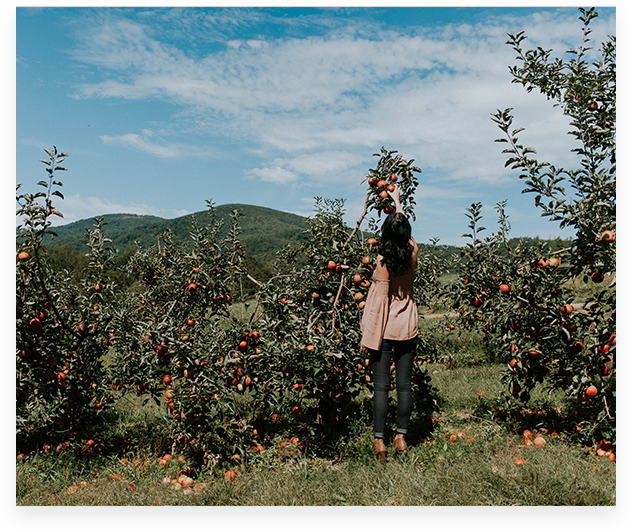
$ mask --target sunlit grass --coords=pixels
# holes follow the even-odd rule
[[[356,410],[360,419],[350,421],[349,435],[322,457],[289,440],[294,435],[280,433],[266,441],[264,450],[253,454],[243,462],[208,464],[199,471],[192,470],[193,486],[185,490],[174,482],[183,470],[189,470],[191,465],[186,459],[178,460],[178,454],[164,467],[157,460],[172,449],[161,425],[162,409],[140,397],[124,397],[117,406],[118,419],[108,435],[131,449],[128,453],[106,456],[65,453],[61,455],[53,450],[17,459],[17,505],[122,505],[313,506],[462,505],[466,506],[555,505],[615,505],[616,465],[604,457],[587,454],[567,437],[546,432],[544,447],[526,446],[521,435],[485,416],[485,403],[493,404],[500,387],[498,376],[501,366],[488,364],[460,367],[451,371],[439,364],[427,364],[426,368],[443,401],[434,431],[424,440],[412,440],[405,455],[380,467],[373,457],[369,412],[361,404]],[[560,398],[550,397],[542,390],[535,393],[536,402],[556,403]],[[237,472],[234,480],[225,479],[227,469]],[[525,459],[524,465],[515,465],[516,458]]]

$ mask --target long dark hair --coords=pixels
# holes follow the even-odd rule
[[[382,263],[385,265],[390,275],[397,275],[408,270],[411,266],[413,247],[410,242],[411,234],[411,226],[406,216],[402,213],[390,213],[382,225],[381,234],[380,252],[383,257]]]

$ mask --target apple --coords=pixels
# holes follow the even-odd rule
[[[616,235],[613,231],[607,230],[602,233],[601,238],[601,242],[603,242],[609,244],[615,241],[616,237]]]
[[[357,274],[355,274],[353,278],[354,283],[358,284],[362,282],[362,278],[361,275]]]
[[[335,270],[337,265],[335,264],[337,263],[332,260],[329,260],[327,264],[327,269],[331,270]]]
[[[188,319],[187,322],[187,326],[191,326],[190,327],[194,325],[195,323],[196,322],[192,319]]]
[[[369,256],[364,256],[362,259],[362,263],[364,264],[368,264],[372,261],[371,260]]]
[[[561,309],[562,314],[569,315],[573,312],[574,308],[571,304],[565,304]]]
[[[377,244],[377,240],[374,238],[369,238],[367,241],[368,244],[371,245],[375,245]]]
[[[385,180],[381,180],[377,183],[377,187],[380,189],[383,188],[387,186],[387,182]]]
[[[588,387],[585,392],[586,396],[591,397],[591,398],[597,395],[598,391],[598,389],[593,385],[592,385]]]
[[[172,377],[169,375],[165,375],[163,378],[163,383],[167,385],[172,382]]]
[[[510,290],[510,287],[506,284],[501,284],[500,286],[500,290],[501,290],[503,294],[507,294]]]
[[[27,252],[23,251],[18,254],[18,259],[23,262],[29,259],[30,256],[29,255]]]

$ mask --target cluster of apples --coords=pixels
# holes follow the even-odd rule
[[[395,190],[395,182],[397,182],[398,178],[397,174],[393,174],[386,179],[381,179],[377,176],[371,177],[368,181],[372,191],[377,197],[376,200],[376,208],[382,211],[386,214],[390,214],[394,210],[393,201],[388,193]]]

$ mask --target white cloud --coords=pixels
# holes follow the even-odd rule
[[[152,155],[159,158],[177,158],[186,156],[205,157],[209,156],[210,152],[195,147],[167,142],[162,139],[150,140],[154,136],[152,132],[148,130],[143,130],[143,135],[135,134],[125,134],[116,136],[104,135],[100,137],[104,144],[116,146],[131,149]]]
[[[295,182],[298,180],[298,176],[294,173],[278,166],[273,167],[255,168],[248,172],[248,177],[252,177],[260,179],[261,181],[282,184],[287,184]]]
[[[483,24],[449,25],[437,30],[406,34],[374,28],[364,31],[350,23],[348,28],[305,38],[225,39],[225,48],[203,56],[161,41],[161,31],[152,27],[151,16],[141,24],[128,20],[101,19],[92,31],[84,30],[85,39],[74,58],[103,69],[105,79],[79,87],[77,96],[95,98],[162,99],[184,107],[187,126],[202,134],[219,130],[265,156],[260,167],[247,172],[249,177],[272,183],[314,185],[361,169],[362,158],[350,154],[373,152],[383,145],[409,155],[435,180],[450,179],[466,183],[497,184],[506,179],[500,145],[492,141],[501,134],[489,117],[498,108],[515,107],[516,121],[527,130],[522,135],[545,157],[559,164],[569,163],[572,140],[566,134],[567,126],[562,117],[551,113],[551,103],[535,93],[526,94],[523,88],[511,84],[507,66],[515,62],[515,52],[505,44],[508,32],[526,31],[528,47],[553,48],[561,54],[578,39],[581,24],[575,15],[549,13],[542,15],[537,13],[518,19],[503,16]],[[196,150],[143,135],[102,136],[105,143],[129,147],[161,158],[196,154]],[[239,15],[259,16],[243,10],[232,20],[229,10],[210,16],[189,15],[179,26],[204,35],[232,24],[237,28]],[[614,30],[614,21],[597,19],[592,37],[595,42]]]
[[[63,215],[63,218],[51,217],[51,221],[56,225],[60,225],[83,219],[96,217],[106,214],[112,214],[123,213],[143,215],[152,215],[167,218],[173,218],[190,214],[185,210],[159,209],[149,205],[130,202],[126,203],[111,202],[94,196],[85,197],[80,195],[66,195],[64,201],[60,203],[59,208]]]

